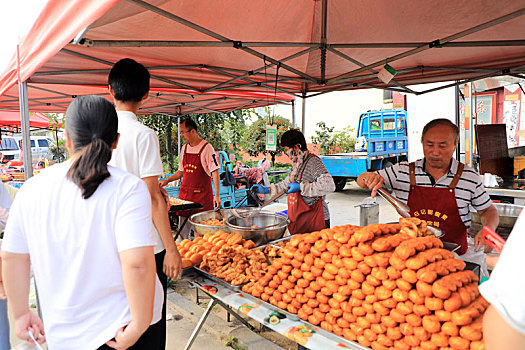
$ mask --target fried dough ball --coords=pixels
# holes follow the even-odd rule
[[[472,282],[477,282],[478,280],[477,276],[473,272],[468,270],[452,273],[443,277],[432,284],[432,291],[435,296],[444,299],[448,299],[451,295],[451,293],[455,291],[459,288]]]
[[[432,263],[417,271],[417,278],[427,283],[432,283],[436,280],[438,276],[444,276],[454,272],[463,270],[466,265],[464,261],[457,259],[448,259]]]
[[[406,267],[413,270],[417,270],[425,266],[430,263],[442,260],[453,259],[454,257],[453,253],[445,249],[439,248],[434,248],[423,251],[417,254],[413,257],[407,259],[406,263]]]
[[[443,248],[443,243],[439,239],[434,236],[428,236],[426,237],[412,238],[401,243],[395,248],[394,255],[402,259],[406,260],[417,252],[432,248]]]

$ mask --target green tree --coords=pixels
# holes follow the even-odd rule
[[[355,129],[349,126],[348,126],[339,131],[334,133],[332,138],[332,142],[334,146],[338,148],[337,152],[343,153],[347,153],[355,151],[355,142],[356,140]]]
[[[232,153],[238,153],[240,150],[242,141],[247,130],[246,119],[249,119],[249,112],[245,110],[238,110],[227,113],[214,113],[194,115],[189,116],[197,122],[199,135],[204,139],[212,144],[215,150],[220,151],[224,151],[229,154]]]
[[[272,165],[275,165],[275,156],[283,154],[284,148],[280,146],[279,141],[276,151],[266,151],[266,126],[271,123],[277,126],[277,140],[281,139],[283,133],[291,129],[292,126],[289,120],[281,116],[276,115],[271,117],[258,115],[258,119],[252,124],[248,128],[245,139],[244,138],[243,149],[251,156],[256,157],[260,154],[270,154]],[[268,115],[269,110],[267,107],[265,110]]]
[[[239,152],[241,143],[247,128],[245,120],[249,115],[247,111],[240,110],[227,113],[214,113],[189,115],[181,116],[181,121],[188,117],[193,119],[197,123],[199,135],[213,146],[216,151],[225,151],[229,154]],[[138,117],[140,122],[154,130],[158,136],[159,140],[162,161],[167,172],[174,173],[178,168],[178,140],[177,117],[162,115],[146,115]]]
[[[312,143],[319,146],[320,154],[325,155],[330,153],[333,149],[333,137],[334,127],[328,127],[325,122],[322,121],[316,124],[319,129],[315,131],[315,136],[311,137]]]
[[[53,145],[49,147],[48,151],[56,162],[62,162],[67,159],[68,155],[66,146],[64,140],[58,140],[56,145]]]
[[[173,173],[179,167],[175,163],[174,157],[178,156],[177,151],[177,137],[173,138],[173,134],[176,133],[177,126],[176,117],[165,115],[139,115],[138,120],[145,125],[155,131],[158,136],[161,156],[164,167],[168,172]]]
[[[68,153],[65,145],[65,141],[58,139],[58,132],[65,127],[65,114],[61,113],[44,113],[49,119],[49,129],[54,132],[55,144],[49,148],[49,151],[53,157],[54,160],[58,162],[62,162],[67,159]]]
[[[350,126],[348,126],[339,131],[334,131],[335,127],[328,127],[325,122],[319,122],[317,125],[319,129],[315,131],[316,135],[312,137],[312,142],[319,146],[320,154],[324,155],[328,154],[353,152],[355,144],[355,129]]]

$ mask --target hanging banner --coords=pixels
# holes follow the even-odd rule
[[[267,125],[266,128],[266,150],[269,151],[276,151],[277,147],[277,126],[273,125]]]
[[[508,87],[505,87],[504,92],[505,99],[503,103],[503,122],[506,126],[507,130],[507,135],[508,147],[514,147],[519,146],[519,136],[518,132],[520,128],[520,120],[521,92],[517,85],[514,91],[511,90],[512,85]]]

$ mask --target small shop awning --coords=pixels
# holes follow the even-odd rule
[[[20,112],[4,111],[0,111],[0,127],[7,127],[20,128],[21,124]],[[48,117],[41,113],[37,112],[35,113],[30,113],[30,117],[29,119],[30,123],[30,127],[35,128],[50,128],[50,121]]]

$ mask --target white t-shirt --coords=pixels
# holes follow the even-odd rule
[[[209,142],[204,148],[202,152],[200,157],[202,166],[204,170],[210,177],[212,172],[220,168],[219,159],[212,145]],[[184,172],[183,162],[183,158],[185,153],[192,154],[198,154],[201,149],[206,141],[202,140],[198,145],[193,147],[188,144],[184,146],[185,152],[181,152],[182,154],[179,158],[179,170]]]
[[[525,214],[522,212],[515,224],[511,234],[507,240],[499,260],[490,276],[490,279],[480,285],[480,292],[495,308],[504,319],[518,332],[525,334],[525,276],[521,269],[525,264],[525,255],[522,248],[525,247]]]
[[[71,163],[67,162],[50,167],[27,181],[18,193],[10,211],[2,249],[7,252],[30,255],[41,306],[47,341],[50,349],[96,349],[115,336],[119,328],[131,322],[131,315],[123,281],[119,252],[134,248],[154,245],[155,241],[150,229],[151,223],[151,201],[147,186],[138,178],[119,169],[109,167],[110,175],[89,199],[84,200],[78,187],[65,177]],[[163,303],[162,287],[157,277],[156,282],[153,324],[160,320]]]
[[[163,167],[160,155],[160,148],[158,138],[154,131],[139,122],[135,114],[128,111],[117,111],[118,119],[118,131],[120,135],[117,147],[113,152],[109,165],[122,169],[142,179],[147,177],[156,176],[163,176]],[[151,229],[154,233],[157,243],[155,246],[155,254],[159,253],[164,250],[162,241],[152,221]]]

